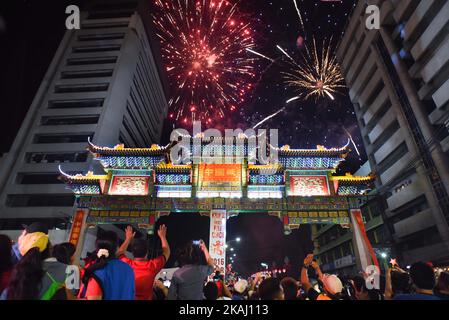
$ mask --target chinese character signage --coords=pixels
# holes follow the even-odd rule
[[[311,196],[329,196],[330,193],[326,176],[290,176],[290,196],[302,196],[306,197]]]
[[[209,250],[211,257],[214,261],[215,264],[224,275],[225,270],[226,256],[226,210],[212,210],[210,213],[210,229],[209,246]]]
[[[217,188],[236,187],[240,187],[242,183],[242,168],[240,164],[200,164],[198,167],[199,174],[198,187],[203,190],[209,188]]]
[[[134,196],[141,195],[148,195],[149,189],[149,176],[114,176],[109,192],[110,195],[136,195]]]
[[[72,227],[70,234],[69,240],[70,244],[71,242],[76,248],[78,244],[80,239],[85,216],[85,211],[81,210],[77,210],[74,216]]]

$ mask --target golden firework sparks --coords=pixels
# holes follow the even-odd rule
[[[332,54],[332,39],[329,41],[324,40],[320,51],[317,47],[316,40],[313,39],[311,48],[306,46],[302,54],[302,58],[300,62],[288,61],[291,70],[283,73],[285,82],[288,86],[296,88],[305,99],[315,98],[316,102],[320,98],[324,98],[328,97],[334,100],[334,94],[338,92],[338,89],[345,87],[343,78],[339,64],[336,60],[336,56]],[[280,48],[279,50],[291,60],[293,59]]]

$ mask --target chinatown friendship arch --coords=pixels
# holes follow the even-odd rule
[[[83,246],[87,228],[104,224],[133,224],[153,235],[156,220],[173,212],[195,212],[210,217],[210,230],[209,247],[211,255],[220,269],[225,270],[226,220],[234,216],[251,212],[266,213],[281,219],[286,236],[303,224],[333,224],[352,229],[354,250],[358,267],[364,270],[369,266],[378,263],[366,233],[360,208],[368,199],[368,192],[374,180],[374,176],[335,175],[338,167],[350,153],[349,144],[341,148],[326,148],[318,145],[316,149],[291,149],[288,145],[277,149],[278,163],[262,165],[250,160],[253,151],[246,136],[232,137],[232,162],[210,163],[195,161],[187,165],[174,165],[170,158],[170,150],[176,142],[164,147],[153,145],[149,148],[126,148],[122,144],[112,148],[94,145],[90,140],[87,148],[101,165],[105,174],[97,175],[92,172],[86,174],[68,175],[60,168],[61,178],[74,193],[76,198],[73,220],[69,241],[77,246],[78,258]],[[190,140],[200,140],[199,146],[203,150],[211,141],[201,136]],[[229,138],[221,138],[223,148],[229,148]],[[228,149],[221,154],[230,155]],[[194,143],[190,143],[192,155]],[[267,234],[267,242],[271,236]]]

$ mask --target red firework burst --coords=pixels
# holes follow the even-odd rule
[[[241,107],[256,78],[255,59],[249,55],[246,50],[254,48],[253,30],[250,22],[245,22],[242,15],[238,13],[237,5],[225,0],[154,0],[158,10],[152,17],[158,29],[158,35],[161,41],[162,53],[172,90],[172,96],[169,101],[170,110],[169,117],[173,120],[184,123],[188,123],[194,120],[199,120],[209,123],[218,118],[224,118],[226,113],[234,111]]]

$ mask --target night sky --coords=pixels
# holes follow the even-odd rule
[[[69,4],[83,4],[87,1],[9,0],[0,3],[0,106],[3,113],[0,129],[0,154],[8,151],[65,31],[65,7]],[[335,1],[297,0],[304,15],[306,34],[301,34],[299,21],[292,0],[243,0],[240,5],[241,12],[253,19],[257,33],[257,51],[277,59],[281,54],[274,48],[279,44],[295,58],[300,58],[296,45],[297,36],[304,36],[308,42],[314,35],[318,43],[333,36],[335,46],[341,38],[342,33],[356,0]],[[338,147],[345,145],[348,139],[343,127],[350,131],[363,154],[359,157],[354,151],[340,171],[355,171],[367,160],[351,103],[346,89],[333,100],[323,99],[318,102],[298,100],[290,104],[286,110],[265,124],[264,128],[279,128],[280,145],[288,144],[293,148],[313,148],[319,145]],[[287,237],[283,236],[281,221],[265,214],[242,216],[230,219],[227,230],[228,240],[240,236],[243,242],[235,248],[238,259],[237,270],[244,273],[250,272],[262,262],[282,264],[285,256],[289,257],[292,263],[297,266],[305,253],[311,249],[309,227],[303,227]],[[228,118],[223,125],[227,128],[248,128],[283,107],[286,100],[296,95],[294,91],[283,84],[281,68],[261,59],[259,65],[261,76],[257,87],[246,105],[242,106],[241,111]],[[169,240],[177,247],[189,239],[208,238],[208,220],[198,215],[186,215],[174,214],[163,221],[169,228]],[[184,230],[181,234],[172,230]],[[171,126],[167,123],[165,133]]]
[[[314,37],[319,45],[325,40],[332,39],[334,49],[340,40],[349,16],[356,4],[356,0],[332,1],[310,0],[296,0],[303,15],[305,27],[305,35],[301,29],[299,19],[292,0],[265,0],[249,1],[241,1],[241,12],[245,19],[252,19],[252,23],[256,32],[257,51],[275,60],[283,56],[275,47],[280,44],[294,59],[301,60],[301,55],[296,46],[297,37],[302,36],[308,43]],[[281,146],[287,144],[294,148],[314,148],[318,145],[323,145],[329,148],[344,146],[348,140],[344,127],[350,132],[361,154],[360,158],[354,150],[345,162],[339,169],[339,173],[354,172],[367,160],[352,104],[348,96],[348,91],[345,87],[340,94],[335,95],[336,100],[320,99],[316,104],[314,100],[305,101],[298,100],[287,105],[286,110],[264,124],[261,128],[279,130],[279,142]],[[281,71],[286,71],[285,67],[278,65],[270,65],[269,61],[260,58],[258,65],[260,76],[257,87],[238,112],[229,115],[220,125],[220,129],[227,128],[240,128],[244,130],[253,126],[263,119],[284,107],[287,99],[297,96],[295,90],[285,86]],[[174,127],[182,127],[182,124],[168,123],[164,131],[164,143],[168,142],[169,134]]]

